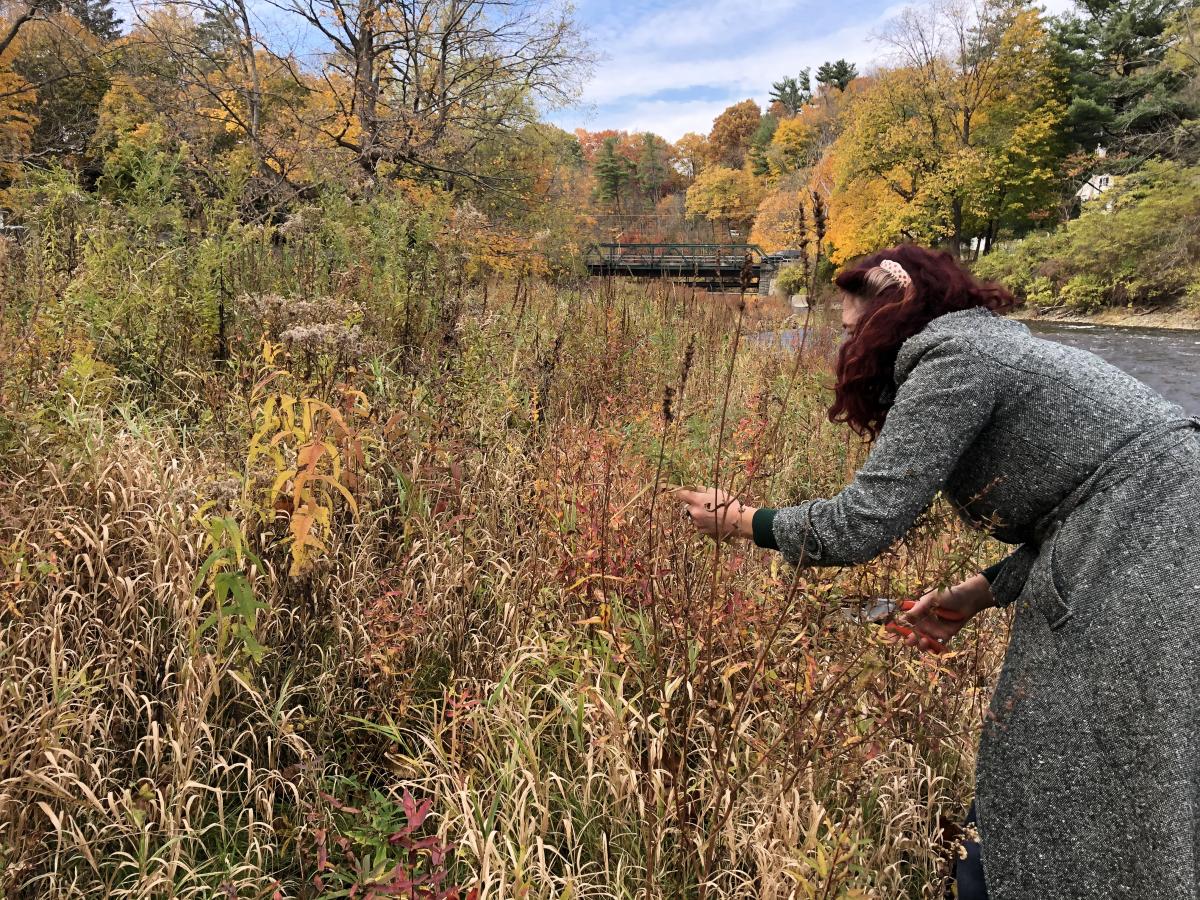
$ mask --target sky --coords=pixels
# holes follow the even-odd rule
[[[672,141],[689,131],[708,133],[714,118],[730,104],[753,97],[765,110],[772,83],[809,65],[814,72],[821,63],[846,58],[863,73],[884,62],[887,52],[876,36],[908,3],[891,0],[619,0],[576,0],[576,17],[587,43],[600,58],[577,106],[552,112],[547,118],[565,129],[652,131]],[[1072,0],[1044,0],[1043,6],[1050,15],[1070,9]]]

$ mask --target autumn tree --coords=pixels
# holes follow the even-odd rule
[[[591,131],[581,128],[577,128],[574,133],[584,160],[591,165],[607,140],[615,137],[618,149],[631,145],[628,132],[614,129],[606,129],[598,131]]]
[[[42,3],[28,2],[11,7],[0,5],[0,57],[3,57],[21,31],[29,23],[46,15],[46,9]]]
[[[933,244],[945,238],[947,217],[932,192],[939,166],[948,153],[944,115],[930,104],[917,73],[910,69],[880,71],[870,89],[858,96],[847,112],[847,125],[829,151],[829,166],[832,177],[830,196],[831,236],[838,262],[888,243],[904,239]]]
[[[673,162],[687,179],[696,179],[705,167],[713,154],[707,136],[690,132],[683,135],[674,145]]]
[[[999,42],[999,88],[984,109],[977,128],[979,155],[987,163],[972,189],[982,198],[983,221],[975,229],[983,253],[990,252],[1002,229],[1011,234],[1020,234],[1035,226],[1047,224],[1054,211],[1060,188],[1063,160],[1069,148],[1064,132],[1068,111],[1063,73],[1054,56],[1053,38],[1037,9],[1023,9],[1007,29]],[[1074,184],[1067,181],[1067,189],[1073,192]]]
[[[10,175],[22,161],[81,163],[94,127],[100,98],[107,88],[108,49],[101,45],[120,29],[110,0],[34,0],[21,3],[0,3],[0,123],[3,163]]]
[[[728,107],[715,120],[708,138],[712,158],[717,164],[732,168],[740,168],[745,161],[750,145],[751,137],[759,126],[762,115],[760,107],[754,100],[749,99]]]
[[[801,242],[808,240],[808,227],[805,209],[806,191],[801,187],[787,187],[772,191],[763,198],[756,212],[749,240],[769,252],[799,248]]]
[[[486,181],[503,181],[503,173],[470,170],[473,147],[498,131],[515,129],[537,120],[537,104],[561,104],[572,98],[585,53],[578,40],[568,10],[509,3],[502,0],[286,0],[288,10],[322,37],[329,50],[322,78],[327,104],[313,124],[333,144],[352,154],[366,180],[375,181],[382,167]]]
[[[988,175],[994,160],[977,129],[992,106],[1003,102],[1015,92],[1028,91],[1030,86],[1022,84],[1023,66],[1012,59],[1014,53],[1026,53],[1025,67],[1051,64],[1049,43],[1041,39],[1032,51],[1021,40],[1005,38],[1032,21],[1030,38],[1045,33],[1037,12],[1022,2],[992,0],[976,5],[960,0],[943,0],[936,7],[924,11],[908,8],[887,37],[905,68],[913,102],[917,105],[912,118],[919,123],[921,154],[933,153],[941,157],[933,166],[922,166],[920,191],[925,202],[946,210],[949,222],[937,225],[955,252],[961,252],[968,238],[969,217],[981,214],[978,186]],[[1053,90],[1053,79],[1043,79],[1043,89]],[[1027,94],[1025,108],[1036,109]]]
[[[86,167],[89,144],[96,127],[100,103],[109,86],[107,53],[100,38],[69,13],[60,10],[31,22],[21,31],[9,49],[12,68],[34,92],[36,99],[37,121],[30,135],[29,157],[45,164],[57,161],[77,168]]]
[[[734,169],[722,166],[714,166],[705,170],[688,189],[686,196],[686,210],[689,215],[744,228],[753,218],[762,194],[761,186],[755,177],[743,169]]]
[[[1003,228],[1017,233],[1051,209],[1062,150],[1058,136],[1065,109],[1048,32],[1037,10],[1003,3],[971,9],[947,5],[934,17],[907,11],[891,36],[903,66],[879,73],[871,86],[852,102],[846,127],[835,147],[834,231],[843,242],[847,241],[846,221],[855,220],[853,240],[943,242],[959,253],[973,241],[985,253]]]
[[[34,109],[36,101],[36,91],[27,81],[12,69],[10,51],[0,52],[0,188],[5,187],[15,179],[29,153],[33,132],[37,119]],[[8,51],[13,47],[11,41],[8,45]]]
[[[471,162],[477,166],[491,165],[503,167],[509,181],[503,191],[483,189],[467,180],[455,192],[457,199],[486,216],[488,222],[503,223],[506,228],[524,235],[538,234],[539,246],[559,257],[579,233],[577,226],[584,218],[594,190],[593,178],[576,137],[548,124],[529,125],[517,133],[500,133],[479,145],[480,158]]]
[[[296,61],[269,51],[250,25],[251,15],[241,0],[198,0],[198,4],[168,2],[140,15],[122,50],[122,64],[107,107],[122,114],[108,116],[96,136],[100,149],[112,148],[126,131],[153,122],[169,122],[168,133],[186,150],[193,175],[210,193],[223,191],[227,175],[238,181],[237,201],[246,213],[262,214],[290,201],[336,169],[332,146],[308,123],[325,111],[319,104],[320,82],[311,76],[301,76]]]
[[[776,177],[797,171],[814,163],[820,154],[819,131],[811,115],[802,114],[782,121],[775,130],[770,145],[764,154],[768,173]]]

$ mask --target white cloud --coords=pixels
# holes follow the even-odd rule
[[[621,106],[619,112],[601,116],[572,119],[572,127],[579,126],[594,130],[612,127],[632,132],[650,131],[673,141],[690,131],[706,133],[710,130],[713,119],[734,101],[726,99],[713,100],[687,100],[683,101],[657,100],[634,101]],[[619,124],[613,124],[607,120],[619,116]]]
[[[621,32],[622,42],[626,48],[642,48],[656,50],[721,45],[761,33],[764,27],[796,14],[800,5],[794,0],[713,0],[704,4],[690,3],[659,10],[636,23],[632,28]]]
[[[864,72],[885,61],[886,51],[873,36],[910,3],[898,0],[880,7],[869,0],[844,0],[843,26],[823,33],[811,31],[812,5],[826,0],[717,0],[698,3],[684,0],[649,11],[621,3],[619,11],[593,34],[596,49],[605,55],[585,89],[580,108],[553,116],[563,126],[596,129],[652,130],[673,141],[687,131],[708,132],[714,117],[732,103],[751,97],[765,106],[772,81],[831,59],[846,58]],[[1074,0],[1042,0],[1048,14],[1055,15],[1073,8]],[[667,93],[680,99],[669,100],[656,95]]]
[[[751,97],[765,105],[771,83],[786,74],[836,58],[846,58],[865,70],[877,55],[871,45],[870,33],[883,19],[872,19],[824,35],[796,38],[786,28],[753,40],[726,32],[720,45],[695,52],[673,48],[669,54],[660,54],[657,48],[635,40],[612,51],[585,89],[583,103],[597,110],[595,116],[561,114],[555,119],[592,128],[620,128],[628,130],[652,130],[673,141],[687,131],[708,132],[713,118],[731,103]],[[685,94],[680,100],[656,99],[655,95],[665,92]],[[702,95],[704,99],[686,98],[688,90]]]

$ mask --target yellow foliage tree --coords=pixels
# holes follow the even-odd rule
[[[712,221],[723,221],[733,225],[745,225],[752,220],[762,195],[762,186],[752,174],[742,169],[733,169],[722,166],[714,166],[702,172],[686,193],[686,210],[690,216],[701,216]]]
[[[11,40],[0,55],[0,185],[7,185],[14,180],[22,163],[29,151],[33,132],[37,119],[34,110],[36,99],[36,91],[29,83],[12,69],[13,59],[20,45]]]
[[[806,191],[783,188],[767,193],[758,208],[749,240],[769,252],[797,247],[805,226],[805,219],[801,209],[807,200]]]
[[[858,256],[904,240],[903,225],[904,201],[899,195],[889,190],[880,180],[841,180],[829,196],[829,220],[827,236],[831,261],[839,266]]]
[[[0,184],[9,184],[14,180],[24,159],[29,151],[33,130],[37,120],[33,112],[36,94],[33,88],[21,77],[7,68],[0,68]]]
[[[903,13],[891,41],[911,64],[882,73],[848,105],[846,126],[834,146],[832,216],[849,215],[854,227],[835,221],[834,231],[844,243],[835,248],[842,259],[868,241],[942,243],[959,252],[981,247],[985,253],[1005,225],[1014,229],[1046,212],[1052,201],[1061,146],[1056,137],[1065,112],[1053,43],[1038,11],[996,2],[954,9],[948,19],[912,9]]]
[[[693,132],[686,133],[674,144],[673,160],[683,169],[686,176],[693,179],[699,176],[710,161],[711,149],[707,137]]]
[[[767,153],[767,165],[772,176],[777,177],[809,166],[820,156],[820,148],[818,142],[819,132],[815,123],[811,121],[814,116],[802,114],[781,121],[776,130]]]

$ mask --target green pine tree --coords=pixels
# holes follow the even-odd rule
[[[1187,75],[1164,63],[1172,42],[1171,21],[1187,3],[1182,0],[1081,0],[1078,13],[1060,18],[1056,29],[1061,64],[1066,71],[1072,99],[1068,112],[1068,139],[1078,148],[1089,151],[1102,144],[1120,156],[1130,156],[1127,166],[1134,167],[1140,159],[1158,154],[1171,145],[1172,135],[1182,122],[1197,115],[1196,105],[1186,95]]]
[[[63,0],[61,8],[72,15],[90,31],[106,43],[114,40],[120,36],[123,22],[118,16],[111,0]]]
[[[810,69],[806,67],[802,69],[798,78],[787,76],[779,81],[773,83],[770,97],[771,103],[778,103],[786,110],[789,115],[797,115],[801,110],[811,99]]]
[[[593,165],[593,173],[596,179],[596,195],[601,201],[611,203],[620,213],[622,192],[634,175],[634,168],[628,160],[617,152],[617,137],[609,137],[603,142]]]
[[[825,62],[817,70],[816,79],[819,84],[828,87],[835,87],[840,91],[844,92],[848,86],[858,75],[855,65],[843,59],[839,59],[835,62]]]
[[[666,148],[662,139],[651,133],[644,133],[642,137],[641,151],[636,164],[636,180],[651,203],[656,204],[661,199],[662,189],[667,179],[668,173],[666,158]]]
[[[769,174],[770,170],[767,159],[767,151],[778,127],[779,121],[775,116],[768,113],[764,115],[758,127],[750,137],[750,146],[747,156],[753,172],[756,176],[763,177]]]

